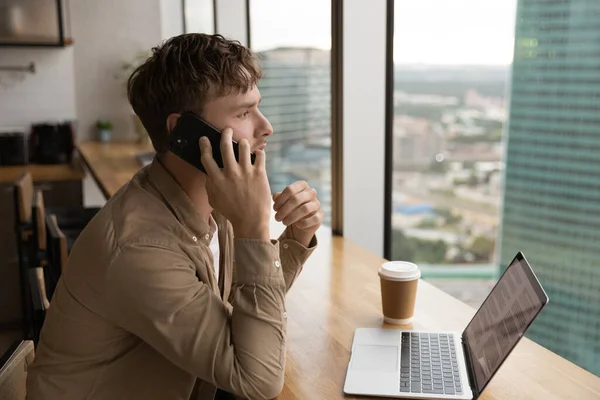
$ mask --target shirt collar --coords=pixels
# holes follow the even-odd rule
[[[155,158],[148,168],[148,182],[155,187],[181,224],[185,226],[191,233],[190,238],[195,242],[201,242],[208,245],[212,238],[213,232],[210,225],[205,221],[197,211],[187,194],[172,175],[162,164],[158,158]]]

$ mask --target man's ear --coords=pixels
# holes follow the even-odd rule
[[[169,134],[171,133],[176,125],[179,118],[180,118],[181,114],[177,113],[172,113],[168,115],[167,120],[167,130]]]

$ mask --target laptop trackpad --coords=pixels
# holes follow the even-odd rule
[[[353,352],[351,368],[355,370],[364,370],[388,372],[392,372],[397,371],[399,351],[397,346],[360,345],[356,345]]]

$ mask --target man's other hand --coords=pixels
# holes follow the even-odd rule
[[[317,197],[317,193],[315,189],[310,187],[306,181],[298,181],[285,188],[282,192],[274,194],[273,198],[274,202],[275,218],[278,221],[291,228],[295,240],[308,247],[312,238],[322,223],[324,214],[321,208],[321,204]]]

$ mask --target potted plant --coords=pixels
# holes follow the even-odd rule
[[[98,131],[98,137],[101,142],[106,142],[110,141],[112,134],[113,125],[110,121],[106,120],[98,120],[96,124],[96,127]]]

